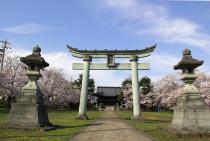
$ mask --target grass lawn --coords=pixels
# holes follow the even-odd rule
[[[51,122],[56,125],[60,125],[63,127],[56,130],[48,131],[39,130],[39,129],[31,130],[27,130],[7,129],[0,129],[0,141],[65,141],[76,132],[83,127],[87,126],[92,122],[98,117],[101,115],[101,112],[93,111],[91,111],[87,113],[90,119],[91,120],[76,120],[75,118],[78,113],[77,111],[50,111],[48,115],[49,115],[50,122]],[[2,109],[0,109],[0,123],[4,123],[6,121],[8,114],[8,110]]]
[[[173,116],[172,113],[162,112],[156,113],[158,112],[143,112],[142,114],[145,120],[145,122],[144,123],[138,122],[132,123],[130,119],[132,115],[132,112],[130,111],[121,111],[117,113],[122,117],[122,118],[127,120],[132,126],[150,135],[155,139],[159,140],[160,141],[210,141],[210,138],[208,137],[198,138],[200,137],[182,137],[178,137],[168,133],[167,131],[167,133],[163,131],[158,130],[158,127],[163,127],[161,128],[168,127],[169,127],[171,123],[172,117]]]

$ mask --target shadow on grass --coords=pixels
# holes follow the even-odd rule
[[[83,127],[90,126],[101,125],[105,123],[93,123],[91,124],[80,125],[72,126],[58,125],[54,125],[56,128],[56,130],[70,128],[74,128]]]
[[[70,135],[68,134],[53,135],[49,135],[43,134],[45,135],[28,135],[24,136],[22,135],[8,136],[3,136],[5,137],[0,136],[0,140],[3,139],[16,138],[25,137],[32,138],[37,137],[35,138],[42,137],[62,137]],[[94,123],[92,124],[88,124],[76,126],[69,126],[57,125],[53,125],[57,128],[55,130],[71,128],[75,128],[82,127],[90,126],[101,125],[105,123]],[[53,131],[51,130],[47,130],[47,132]]]
[[[163,123],[161,122],[167,123],[172,121],[169,120],[144,120],[145,123]]]
[[[151,119],[144,119],[144,121],[143,119],[144,123],[162,123],[163,122],[164,123],[171,122],[171,120],[165,120]],[[122,119],[130,121],[132,119],[130,118],[120,118]]]
[[[0,114],[8,114],[10,109],[6,108],[0,108]]]
[[[67,134],[63,134],[59,135],[34,135],[24,136],[20,135],[12,136],[0,137],[0,139],[6,139],[19,138],[23,137],[26,138],[26,137],[29,138],[33,138],[46,137],[64,137],[69,135]]]

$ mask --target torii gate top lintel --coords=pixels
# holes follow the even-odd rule
[[[154,50],[156,48],[156,44],[154,45],[153,45],[149,47],[147,47],[143,49],[137,50],[139,49],[133,50],[116,50],[118,49],[114,50],[81,50],[76,48],[70,47],[72,46],[67,45],[67,47],[72,54],[72,56],[80,58],[83,58],[85,56],[91,56],[93,58],[107,58],[107,56],[111,55],[115,57],[116,58],[129,58],[131,56],[138,56],[138,58],[141,58],[150,56],[150,55]]]
[[[72,56],[79,58],[83,58],[84,61],[88,61],[91,62],[92,60],[92,58],[107,58],[107,63],[98,63],[90,64],[90,68],[88,69],[95,70],[130,70],[131,68],[131,64],[129,63],[115,63],[115,58],[130,58],[130,61],[138,61],[138,58],[142,58],[150,56],[150,55],[154,50],[156,47],[156,43],[155,45],[145,48],[146,49],[136,50],[82,50],[75,48],[72,47],[68,45],[67,46],[69,50],[72,54]],[[148,70],[149,68],[149,64],[147,63],[139,63],[137,67],[139,71],[140,70]],[[74,63],[73,62],[72,67],[74,70],[83,70],[84,67],[83,64],[79,63]]]

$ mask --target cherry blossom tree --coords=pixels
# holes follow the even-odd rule
[[[144,95],[140,93],[140,103],[143,107],[144,106],[149,109],[151,108],[155,108],[157,105],[162,107],[165,108],[171,109],[172,108],[176,105],[176,100],[179,95],[180,95],[181,91],[181,89],[183,85],[182,81],[178,78],[177,79],[177,75],[167,75],[160,80],[152,84],[152,89],[148,94]],[[131,80],[126,79],[122,84],[122,92],[124,95],[124,99],[125,107],[127,108],[132,107],[132,87]]]
[[[177,99],[180,95],[182,92],[184,85],[183,83],[178,76],[180,76],[180,74],[172,74],[164,77],[160,80],[154,83],[154,85],[153,92],[150,93],[145,96],[143,95],[141,95],[141,104],[147,105],[146,106],[146,107],[159,106],[163,108],[172,109],[176,106]],[[202,72],[196,71],[196,73],[198,77],[194,83],[195,85],[199,90],[202,95],[202,97],[207,104],[210,105],[210,75],[207,74]]]
[[[1,80],[0,87],[0,93],[1,97],[7,101],[8,107],[12,106],[11,105],[11,101],[17,96],[21,94],[21,88],[25,85],[27,81],[27,77],[25,76],[26,70],[26,66],[22,63],[20,61],[20,57],[6,57],[4,63],[4,67],[2,71],[1,72],[1,77],[0,82]]]
[[[176,104],[176,100],[179,95],[180,95],[181,89],[183,86],[183,84],[181,80],[176,76],[180,76],[178,74],[176,75],[171,74],[171,75],[164,76],[162,79],[156,82],[155,81],[153,92],[154,97],[155,97],[154,101],[153,106],[160,105],[162,107],[169,108],[169,109],[174,107]]]
[[[161,106],[162,107],[172,109],[176,106],[177,99],[180,95],[184,86],[183,82],[182,82],[178,76],[180,76],[180,74],[176,75],[175,74],[173,75],[169,75],[164,77],[159,81],[156,82],[154,86],[153,94],[155,98],[154,105],[160,104]],[[202,97],[207,104],[210,105],[210,76],[207,74],[202,72],[196,71],[196,73],[198,77],[194,83],[195,85],[199,90],[202,95]]]
[[[63,74],[61,70],[55,69],[47,69],[41,72],[42,76],[38,82],[39,87],[40,87],[45,99],[46,104],[50,107],[55,108],[61,108],[73,106],[78,105],[79,101],[79,96],[80,91],[78,89],[74,89],[73,86],[72,82],[65,79]],[[16,97],[21,95],[21,91],[22,87],[26,84],[28,80],[26,75],[26,66],[22,63],[20,61],[20,57],[6,57],[4,63],[4,68],[0,73],[0,96],[1,102],[6,103],[10,108],[11,103]]]
[[[197,72],[198,77],[195,82],[194,85],[195,83],[195,85],[199,90],[202,95],[202,97],[206,103],[210,106],[210,75],[209,75],[206,73],[201,72]]]
[[[70,106],[68,105],[73,105],[78,103],[79,101],[79,92],[78,90],[73,88],[73,86],[72,82],[66,80],[63,75],[60,69],[46,69],[46,70],[42,72],[42,76],[40,80],[39,81],[39,85],[43,94],[45,98],[45,101],[48,106],[52,108],[65,108]]]
[[[131,79],[127,78],[129,79],[125,79],[122,83],[121,90],[121,94],[122,92],[124,99],[123,97],[123,102],[126,109],[128,109],[132,108],[132,83]]]

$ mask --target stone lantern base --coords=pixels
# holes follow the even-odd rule
[[[207,104],[203,101],[200,94],[198,93],[194,93],[188,94],[190,93],[185,93],[183,94],[182,94],[178,101],[177,106],[174,110],[174,112],[172,124],[172,129],[176,130],[179,134],[194,134],[192,135],[201,134],[209,134],[210,132],[210,109]]]
[[[32,95],[25,95],[17,98],[17,102],[16,103],[12,103],[7,124],[9,128],[35,128],[39,127],[50,126],[51,124],[49,123],[47,111],[46,107],[42,104],[39,103],[38,105],[37,101],[36,96]]]

